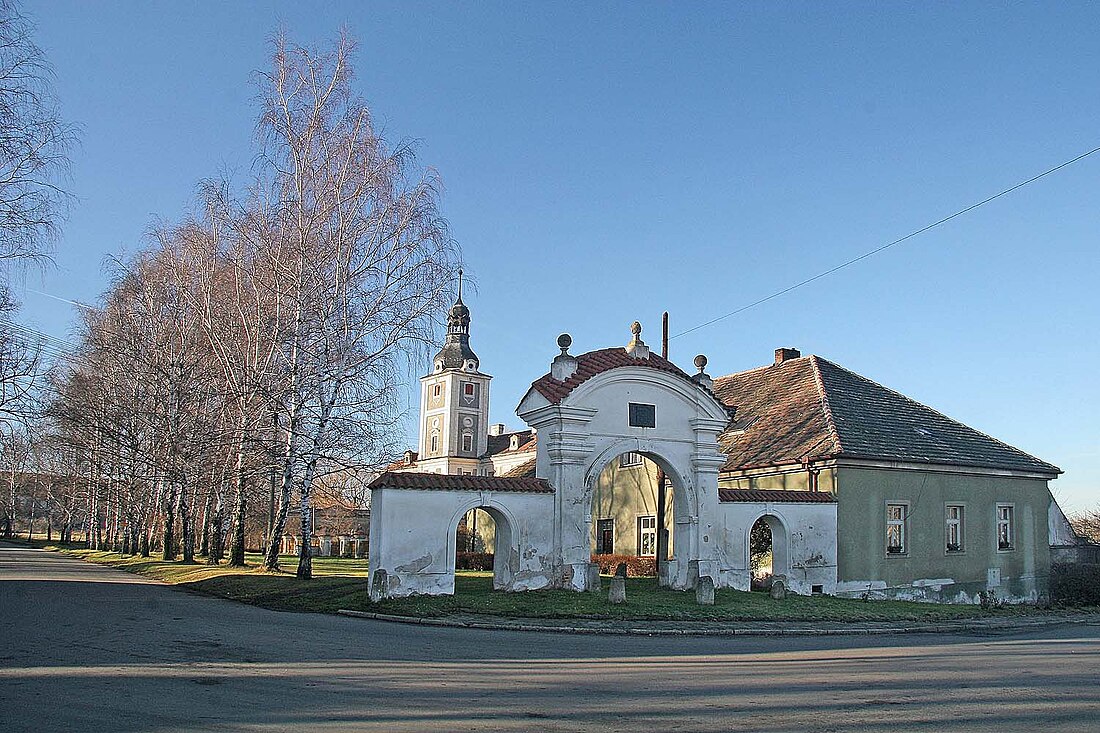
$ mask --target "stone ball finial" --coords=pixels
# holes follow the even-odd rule
[[[701,374],[704,371],[706,366],[707,366],[708,360],[706,356],[701,354],[694,357],[694,364],[698,369]]]
[[[567,333],[561,333],[557,339],[557,344],[564,355],[568,350],[572,343],[572,337]]]
[[[634,321],[631,326],[631,332],[636,339],[640,335],[642,331],[642,327],[639,321]]]

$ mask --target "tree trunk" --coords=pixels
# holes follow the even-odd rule
[[[310,496],[310,487],[304,479],[301,489],[300,516],[300,529],[302,541],[300,547],[299,558],[296,575],[300,579],[312,579],[312,516]]]
[[[208,528],[209,541],[208,564],[215,565],[220,563],[224,556],[224,510],[220,494],[215,502]]]
[[[166,561],[173,561],[176,557],[174,544],[175,504],[175,497],[169,497],[164,506],[164,518],[162,559]]]
[[[206,495],[203,506],[201,517],[199,524],[200,530],[199,555],[209,558],[209,552],[210,548],[209,539],[210,509],[211,500],[209,494]]]
[[[290,417],[282,459],[283,467],[282,483],[278,507],[268,541],[268,545],[265,560],[265,568],[271,571],[277,571],[279,567],[279,560],[280,542],[285,530],[289,512],[293,479],[293,471],[296,449],[297,409],[292,409]]]
[[[177,514],[180,523],[181,543],[182,561],[189,564],[194,563],[194,533],[190,507],[187,497],[186,485],[180,485],[178,492],[178,503]]]
[[[245,567],[245,527],[247,504],[247,497],[245,489],[244,460],[243,446],[238,448],[236,468],[236,501],[234,519],[234,530],[229,562],[229,566]]]

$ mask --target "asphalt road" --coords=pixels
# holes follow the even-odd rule
[[[274,612],[184,592],[125,573],[38,550],[0,544],[0,731],[350,730],[725,731],[946,731],[1100,731],[1100,627],[1063,627],[1017,635],[778,638],[580,636],[425,627],[329,616]]]

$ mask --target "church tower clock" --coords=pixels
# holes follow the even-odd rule
[[[422,377],[421,418],[419,441],[419,470],[447,474],[478,474],[479,458],[487,451],[487,427],[489,411],[489,384],[492,377],[479,371],[480,361],[469,345],[470,310],[462,301],[462,271],[459,270],[458,296],[448,315],[448,325],[445,343],[433,360],[431,373]]]

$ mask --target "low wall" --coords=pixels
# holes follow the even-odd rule
[[[420,594],[435,595],[454,593],[456,528],[461,517],[474,508],[484,509],[492,515],[496,525],[494,564],[494,587],[503,590],[531,590],[551,586],[558,576],[551,557],[553,522],[553,493],[493,492],[391,488],[374,488],[371,496],[369,585],[372,599]],[[385,583],[378,581],[379,571],[385,571]]]
[[[749,537],[753,524],[762,517],[770,517],[773,539],[773,576],[786,575],[787,588],[796,593],[808,595],[815,591],[830,595],[836,593],[837,579],[837,505],[833,503],[759,502],[729,502],[718,505],[723,529],[719,546],[721,574],[720,586],[750,590]]]

